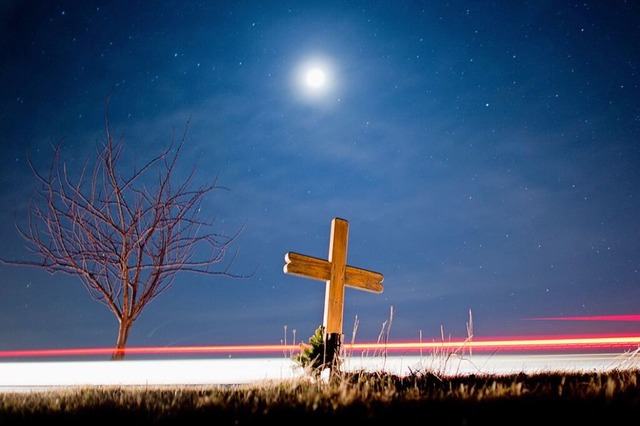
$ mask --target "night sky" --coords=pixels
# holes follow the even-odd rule
[[[190,123],[177,177],[196,167],[195,184],[217,181],[227,189],[210,193],[200,211],[228,233],[242,228],[233,270],[247,279],[179,273],[172,288],[149,304],[132,329],[128,346],[267,344],[307,340],[322,322],[325,283],[283,273],[284,256],[289,250],[326,259],[332,218],[349,220],[348,264],[384,274],[383,294],[346,289],[343,332],[347,341],[372,342],[387,326],[389,341],[435,340],[466,337],[471,312],[474,337],[639,333],[638,321],[532,320],[538,318],[640,315],[640,8],[636,2],[486,1],[234,1],[4,1],[0,7],[0,147],[0,258],[33,260],[14,226],[25,221],[29,199],[37,183],[27,163],[27,155],[45,172],[51,161],[51,144],[63,140],[62,159],[74,174],[105,137],[106,97],[112,133],[124,137],[123,173],[158,153]],[[0,350],[114,346],[117,330],[115,315],[89,297],[79,279],[31,268],[0,265]],[[305,83],[305,72],[314,66],[323,70],[325,81],[316,88]]]

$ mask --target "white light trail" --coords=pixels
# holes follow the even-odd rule
[[[0,391],[38,390],[71,386],[102,386],[135,385],[144,386],[167,385],[226,385],[255,383],[267,380],[284,380],[304,377],[304,371],[289,358],[242,358],[234,359],[164,360],[77,361],[41,362],[0,362]],[[606,371],[614,369],[638,368],[637,353],[565,354],[474,355],[456,356],[449,355],[407,356],[361,356],[345,357],[341,369],[345,371],[371,371],[386,372],[403,376],[427,371],[442,375],[534,373],[560,371]]]

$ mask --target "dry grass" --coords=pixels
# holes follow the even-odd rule
[[[242,386],[154,387],[81,387],[44,391],[0,394],[0,425],[40,422],[69,424],[138,424],[142,425],[197,424],[258,424],[276,422],[288,424],[324,424],[350,422],[387,425],[397,421],[426,423],[431,419],[446,419],[446,425],[495,424],[559,424],[602,421],[611,424],[617,421],[635,421],[640,413],[640,369],[605,372],[557,373],[443,377],[427,372],[403,376],[366,372],[343,373],[333,381],[304,379],[263,382]]]

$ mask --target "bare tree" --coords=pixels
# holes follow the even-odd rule
[[[123,146],[123,138],[114,141],[109,128],[109,116],[106,112],[106,142],[99,143],[95,163],[91,166],[87,160],[77,178],[72,178],[61,158],[61,143],[53,144],[53,159],[48,173],[39,173],[29,157],[29,165],[39,183],[28,206],[28,224],[22,227],[16,222],[17,231],[27,243],[28,250],[39,257],[38,261],[0,259],[1,263],[42,268],[50,273],[62,273],[78,277],[93,300],[102,303],[116,315],[119,325],[113,360],[124,359],[127,340],[133,325],[147,304],[171,287],[177,273],[181,271],[240,278],[229,270],[238,252],[230,250],[242,229],[230,235],[212,231],[215,219],[207,220],[200,219],[200,208],[204,197],[213,191],[222,188],[215,183],[192,189],[195,166],[183,181],[175,185],[172,177],[176,171],[178,157],[187,135],[188,121],[179,144],[173,142],[169,147],[127,176],[122,174],[119,167]]]

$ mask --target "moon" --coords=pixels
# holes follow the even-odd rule
[[[310,88],[315,89],[319,89],[323,87],[326,81],[326,76],[324,71],[320,68],[312,68],[307,71],[305,78],[306,83]]]
[[[338,91],[340,86],[338,77],[339,73],[335,62],[328,57],[323,55],[313,55],[302,59],[292,70],[292,89],[296,100],[308,105],[315,107],[327,108],[332,106],[339,102]]]

